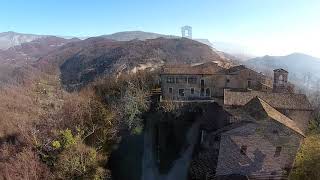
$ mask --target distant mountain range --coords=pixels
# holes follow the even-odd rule
[[[156,39],[161,37],[170,39],[181,38],[179,36],[159,34],[150,32],[138,31],[123,31],[125,32],[120,32],[112,34],[106,35],[102,35],[101,37],[113,40],[120,41],[130,41],[135,39],[138,40]],[[244,60],[249,59],[250,56],[245,55],[243,49],[245,48],[229,43],[215,42],[211,42],[207,39],[192,39],[194,40],[207,45],[211,47],[216,51],[220,51],[220,55],[221,54],[226,57],[232,57],[240,60]],[[43,35],[25,34],[13,32],[5,32],[0,34],[0,50],[6,50],[13,46],[20,45],[23,43],[30,42],[34,40],[44,38],[52,35]],[[58,36],[65,39],[71,39],[75,37],[69,37],[62,36]],[[83,40],[91,37],[76,37]]]
[[[6,50],[0,50],[0,62],[5,63],[17,63],[22,61],[23,62],[29,62],[29,63],[37,59],[62,46],[70,42],[78,41],[80,40],[75,38],[71,39],[66,39],[58,37],[52,36],[40,36],[35,39],[35,40],[28,42],[26,42],[20,41],[20,44],[9,48]]]
[[[8,32],[6,32],[0,33],[0,49],[3,50],[9,49],[11,47],[22,44],[23,43],[30,42],[37,39],[47,37],[43,35],[24,34],[14,32],[10,31]]]
[[[281,68],[285,69],[289,71],[289,76],[290,80],[296,83],[296,84],[310,88],[317,88],[311,85],[315,85],[319,83],[320,75],[320,59],[315,57],[300,53],[295,53],[285,56],[266,56],[254,58],[249,60],[245,62],[248,66],[260,71],[269,72],[277,68]]]

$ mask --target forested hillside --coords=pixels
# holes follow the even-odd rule
[[[157,86],[158,75],[156,67],[165,63],[194,63],[213,60],[228,64],[207,46],[187,39],[159,39],[143,41],[118,42],[101,38],[94,38],[83,41],[73,40],[67,42],[57,37],[49,41],[40,41],[15,47],[1,53],[1,68],[4,70],[0,77],[1,81],[0,92],[0,125],[0,177],[6,179],[10,178],[17,179],[110,179],[111,175],[109,159],[120,149],[127,146],[125,142],[140,142],[130,146],[130,148],[136,147],[137,153],[129,156],[138,159],[141,147],[141,138],[146,114],[150,112],[150,90]],[[65,87],[75,83],[82,83],[86,85],[74,92],[67,92]],[[134,179],[139,179],[139,169],[128,173]],[[139,160],[130,160],[129,163],[136,162],[135,167],[140,168]],[[149,68],[144,68],[147,64],[151,64]]]

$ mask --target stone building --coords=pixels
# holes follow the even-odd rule
[[[166,100],[183,100],[206,99],[210,99],[212,95],[212,87],[210,83],[207,78],[211,76],[219,73],[225,69],[221,67],[216,63],[212,62],[202,64],[194,65],[174,65],[163,67],[161,74],[161,82],[162,98]]]
[[[229,69],[224,68],[213,62],[208,62],[203,64],[191,65],[172,65],[163,67],[161,74],[161,78],[162,98],[165,100],[185,100],[208,99],[213,99],[217,97],[223,97],[224,89],[229,89],[246,90],[251,89],[265,91],[272,91],[272,80],[260,73],[258,73],[242,65],[229,68]]]
[[[162,100],[167,101],[177,101],[206,100],[214,101],[214,109],[205,111],[207,117],[202,119],[199,134],[199,146],[194,154],[189,171],[189,179],[222,179],[232,177],[236,179],[253,179],[257,178],[268,179],[282,179],[286,178],[293,164],[295,156],[304,137],[304,133],[307,128],[313,109],[305,94],[294,94],[294,87],[288,81],[288,72],[283,69],[275,69],[273,80],[242,65],[229,68],[224,68],[213,62],[192,65],[174,65],[162,67],[161,82]]]
[[[226,82],[224,88],[229,89],[254,89],[263,91],[267,91],[270,90],[272,81],[266,77],[266,76],[261,73],[257,73],[257,72],[244,66],[245,65],[238,65],[240,66],[235,66],[225,70],[225,74]]]
[[[286,178],[291,168],[300,145],[304,137],[304,132],[298,127],[297,123],[274,108],[261,98],[255,97],[241,107],[235,108],[223,108],[229,112],[232,117],[228,120],[229,124],[217,130],[201,133],[201,142],[202,148],[193,159],[190,168],[190,179],[220,179],[237,175],[237,179],[241,177],[244,179],[253,179],[257,178],[270,179],[282,179]]]
[[[303,132],[294,121],[282,114],[262,99],[256,97],[246,104],[242,109],[248,116],[241,117],[242,125],[225,131],[220,134],[221,137],[217,168],[216,169],[216,176],[223,176],[233,174],[245,175],[253,178],[256,177],[268,177],[274,179],[280,179],[287,175],[292,166],[297,151],[304,136]]]

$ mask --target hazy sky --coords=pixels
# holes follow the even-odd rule
[[[180,27],[184,25],[191,25],[193,29],[193,37],[198,38],[206,38],[212,41],[230,42],[248,47],[247,51],[257,55],[282,55],[294,52],[301,52],[320,57],[320,0],[156,0],[65,0],[0,0],[0,32],[7,31],[13,31],[25,33],[48,34],[71,36],[90,36],[108,34],[121,31],[138,30],[168,34],[180,35]]]

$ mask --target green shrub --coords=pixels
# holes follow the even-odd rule
[[[320,170],[319,172],[320,166],[320,135],[311,135],[307,137],[306,136],[304,143],[301,148],[296,157],[293,170],[292,170],[289,178],[292,180],[318,180],[320,176]]]
[[[97,179],[102,178],[103,174],[101,168],[98,168],[98,161],[97,154],[96,150],[80,142],[71,145],[66,149],[58,156],[58,160],[56,165],[55,167],[56,171],[55,171],[58,178],[63,179]]]
[[[65,148],[67,148],[76,143],[76,139],[73,135],[71,131],[72,130],[67,129],[65,130],[60,132],[62,146]]]
[[[60,149],[61,145],[59,141],[55,140],[57,141],[53,141],[52,143],[52,147],[54,147],[56,149]]]

